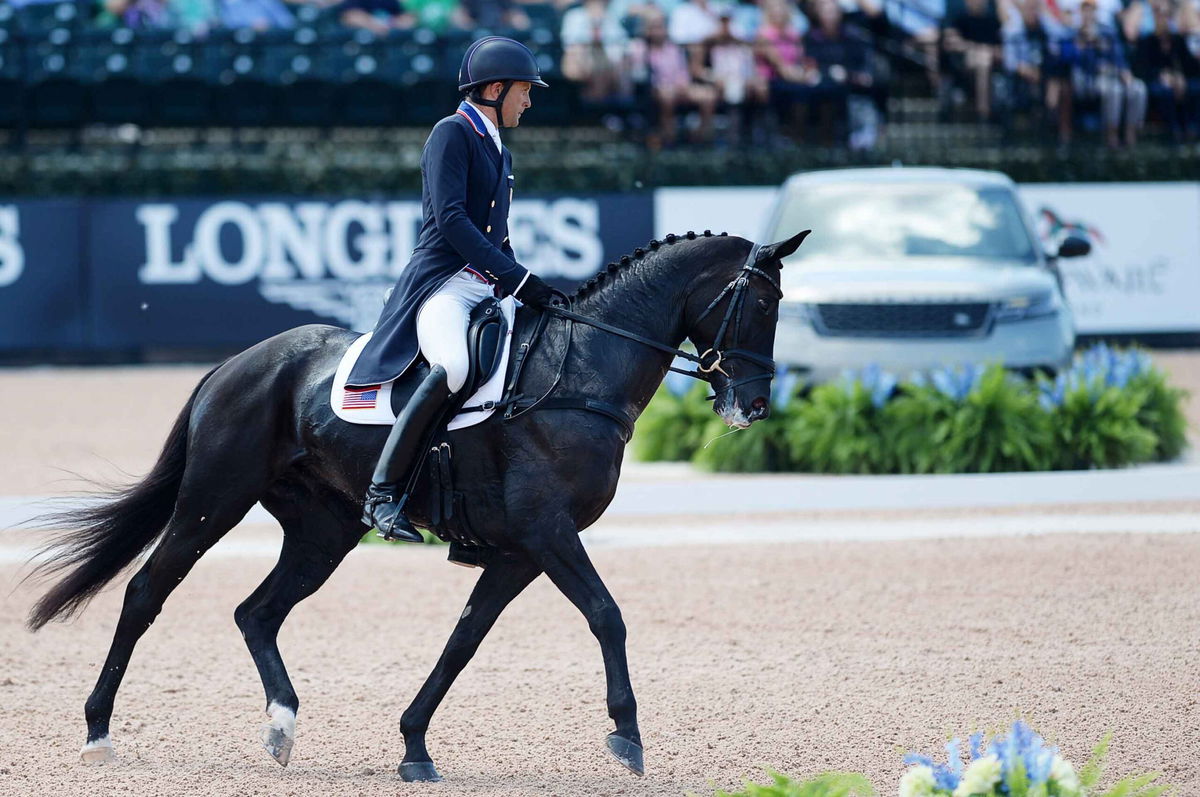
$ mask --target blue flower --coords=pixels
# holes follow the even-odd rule
[[[997,737],[990,743],[987,753],[997,756],[1002,766],[1002,783],[1008,783],[1011,776],[1019,766],[1023,769],[1031,784],[1035,785],[1046,782],[1049,778],[1057,748],[1045,746],[1044,739],[1023,722],[1018,721],[1013,724],[1010,735]]]
[[[947,744],[946,748],[949,754],[949,764],[936,764],[931,757],[911,753],[904,756],[903,763],[907,765],[923,765],[932,769],[937,788],[952,791],[957,787],[961,779],[962,765],[958,755],[959,740],[955,739]]]
[[[777,408],[783,408],[789,403],[795,392],[801,377],[795,372],[782,367],[777,372],[772,384],[772,405]]]
[[[974,364],[967,364],[958,369],[940,368],[933,371],[930,376],[933,386],[942,394],[956,401],[964,401],[967,397],[977,386],[982,375],[982,370]]]
[[[869,394],[872,405],[878,409],[885,405],[892,395],[898,383],[897,377],[893,374],[884,370],[878,364],[870,364],[859,373],[852,370],[846,370],[842,372],[842,386],[848,395],[853,395],[858,385]]]

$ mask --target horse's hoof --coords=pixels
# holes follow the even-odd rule
[[[285,730],[270,723],[261,726],[261,740],[264,748],[280,765],[287,767],[294,744],[294,739],[287,734]]]
[[[404,762],[399,765],[398,772],[404,782],[440,782],[442,778],[430,760],[423,762]]]
[[[86,743],[81,750],[80,756],[82,763],[91,764],[107,763],[117,760],[109,736],[104,736],[99,739]]]
[[[638,744],[614,733],[609,735],[606,740],[607,748],[618,761],[636,775],[640,777],[644,776],[643,748]]]

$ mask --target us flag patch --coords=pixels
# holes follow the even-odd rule
[[[375,409],[377,400],[381,385],[375,385],[362,388],[344,388],[344,393],[342,409],[346,410],[357,409]]]

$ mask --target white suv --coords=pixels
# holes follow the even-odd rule
[[[1078,238],[1067,238],[1053,255],[1044,254],[1011,179],[1000,173],[975,170],[897,167],[822,171],[794,175],[780,188],[762,240],[779,240],[807,227],[814,230],[799,251],[783,263],[784,293],[775,347],[775,360],[819,383],[873,363],[901,374],[955,364],[999,362],[1010,368],[1054,370],[1069,363],[1075,338],[1072,315],[1064,300],[1055,259],[1086,254],[1090,244]]]

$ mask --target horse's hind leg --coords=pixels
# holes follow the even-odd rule
[[[426,750],[425,735],[432,715],[455,679],[473,656],[481,642],[506,606],[540,574],[541,569],[524,557],[497,557],[482,573],[438,662],[409,707],[402,716],[401,727],[405,742],[405,756],[398,770],[404,781],[434,781],[441,780]]]
[[[111,647],[96,685],[84,706],[89,732],[80,756],[84,762],[104,762],[114,757],[109,736],[109,727],[116,694],[135,646],[159,614],[165,600],[189,572],[198,559],[240,520],[254,503],[254,498],[246,496],[238,500],[225,499],[220,505],[181,497],[160,543],[127,586],[124,602]]]
[[[262,728],[262,742],[268,753],[283,767],[288,764],[293,744],[298,698],[291,683],[277,645],[277,633],[292,608],[319,588],[358,541],[363,530],[354,506],[331,497],[323,502],[310,499],[297,502],[292,495],[285,497],[274,491],[274,495],[263,498],[263,503],[280,522],[284,530],[284,542],[278,562],[264,581],[235,611],[235,618],[263,682],[270,720]]]

